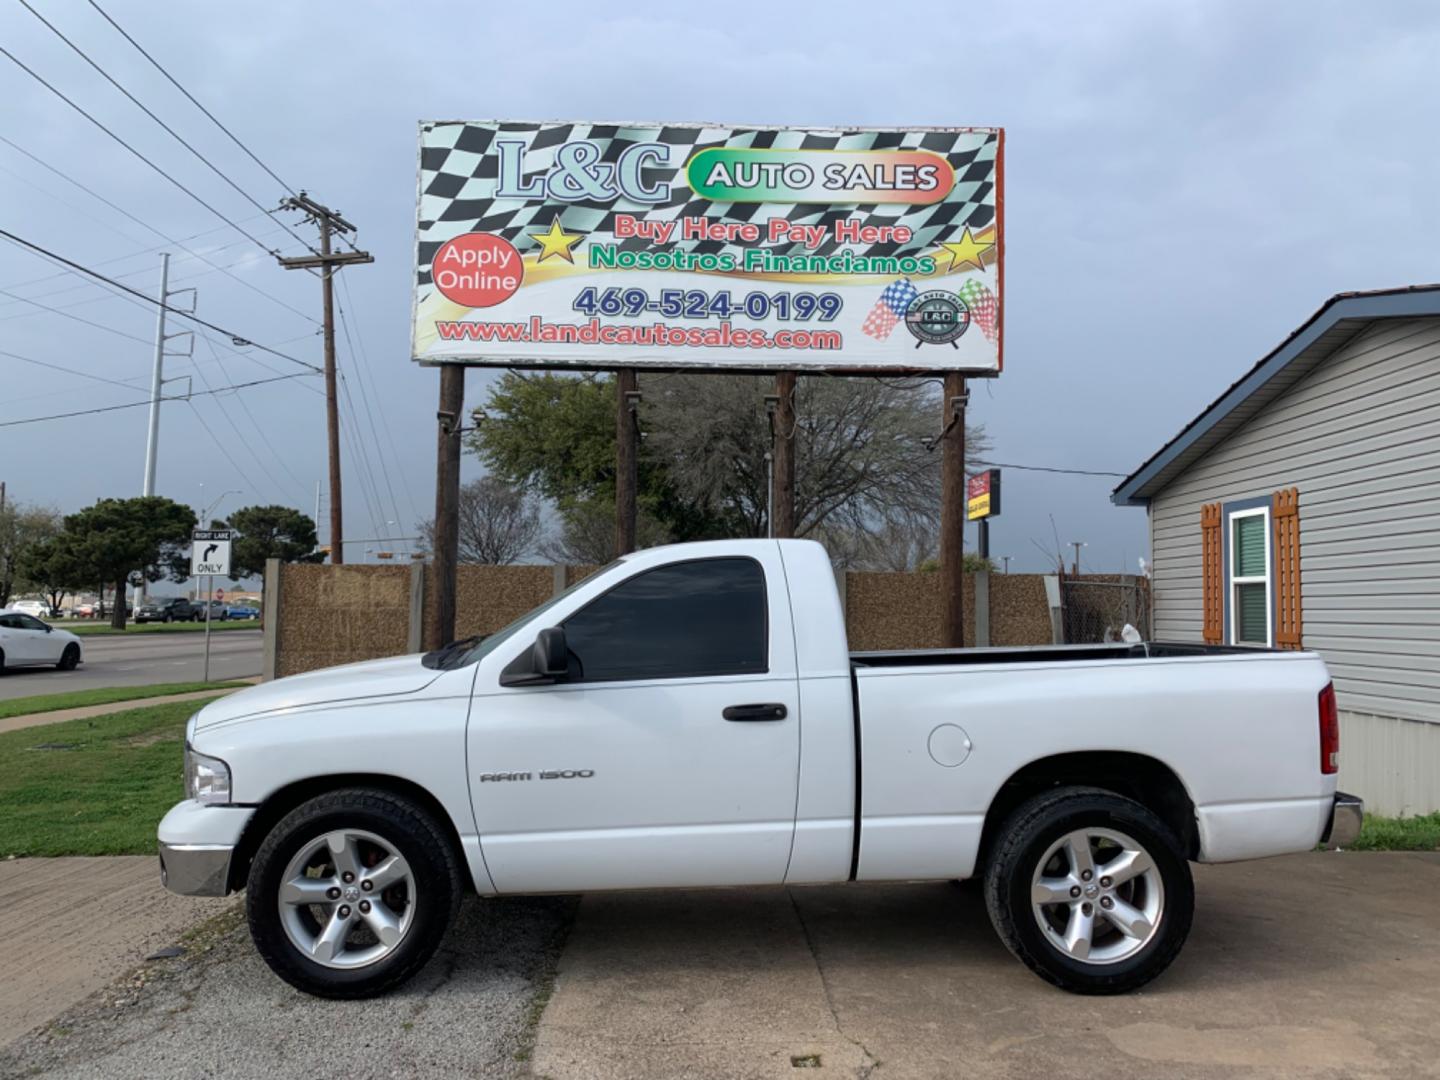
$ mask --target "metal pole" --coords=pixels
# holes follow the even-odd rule
[[[323,302],[324,378],[325,382],[329,474],[331,563],[335,564],[344,563],[341,473],[333,298],[333,266],[327,262],[321,267]],[[318,218],[322,258],[331,254],[331,237],[332,225],[328,216]]]
[[[436,483],[433,565],[436,595],[434,623],[431,629],[432,648],[455,640],[457,567],[458,559],[458,511],[460,480],[461,441],[459,431],[464,400],[465,368],[458,364],[444,364],[440,370]]]
[[[636,546],[636,491],[638,484],[637,440],[634,396],[639,388],[635,369],[621,368],[616,374],[617,409],[616,416],[616,556],[634,552]]]
[[[169,253],[161,253],[161,270],[155,341],[144,477],[142,495],[149,496],[154,495],[158,445],[158,437],[163,377],[163,365],[165,341],[166,304],[168,296],[168,271]]]
[[[204,659],[203,682],[209,683],[210,658],[211,610],[210,598],[213,591],[213,576],[207,575],[204,602],[205,606]]]
[[[773,441],[774,459],[772,470],[774,497],[773,536],[783,538],[795,537],[797,525],[795,507],[795,482],[796,472],[795,449],[796,415],[795,402],[797,376],[795,372],[778,372],[775,381],[775,393],[778,399],[775,417],[775,429]]]
[[[978,523],[978,553],[981,558],[988,560],[990,555],[989,523],[988,518],[981,518]]]
[[[963,647],[964,614],[963,593],[963,533],[965,510],[965,418],[966,392],[964,376],[958,373],[948,373],[945,377],[942,421],[945,433],[942,439],[942,476],[940,542],[940,582],[943,598],[941,641],[943,647]]]
[[[317,546],[319,541],[322,482],[317,479],[315,493],[315,505],[313,521],[317,532]]]

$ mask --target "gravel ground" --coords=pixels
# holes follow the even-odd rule
[[[445,943],[430,964],[406,986],[383,998],[354,1002],[325,1001],[299,993],[273,975],[253,949],[238,909],[216,918],[188,937],[183,958],[153,961],[57,1018],[54,1022],[0,1050],[0,1077],[259,1078],[278,1080],[342,1077],[346,1080],[433,1075],[504,1077],[526,1073],[535,1028],[576,903],[570,898],[467,900]]]

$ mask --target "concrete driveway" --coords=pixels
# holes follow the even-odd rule
[[[944,884],[590,895],[579,904],[548,1003],[545,972],[572,905],[556,900],[471,901],[438,959],[404,991],[373,1002],[324,1002],[298,995],[269,975],[239,928],[203,959],[182,961],[129,994],[121,1008],[103,995],[61,1017],[52,1028],[0,1050],[0,1075],[351,1077],[437,1074],[566,1078],[793,1077],[800,1074],[882,1078],[999,1077],[1440,1077],[1440,855],[1317,854],[1196,870],[1199,904],[1192,938],[1172,971],[1141,993],[1115,998],[1081,998],[1048,988],[1011,958],[990,931],[978,889]]]

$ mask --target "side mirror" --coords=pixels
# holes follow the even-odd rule
[[[502,671],[499,682],[503,686],[521,686],[549,684],[564,680],[568,670],[568,650],[563,629],[558,626],[540,630],[531,649],[519,655]]]

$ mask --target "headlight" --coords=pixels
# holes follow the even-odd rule
[[[220,804],[229,803],[231,796],[231,777],[228,765],[222,760],[197,753],[186,741],[184,767],[186,796],[199,802],[209,804]]]

